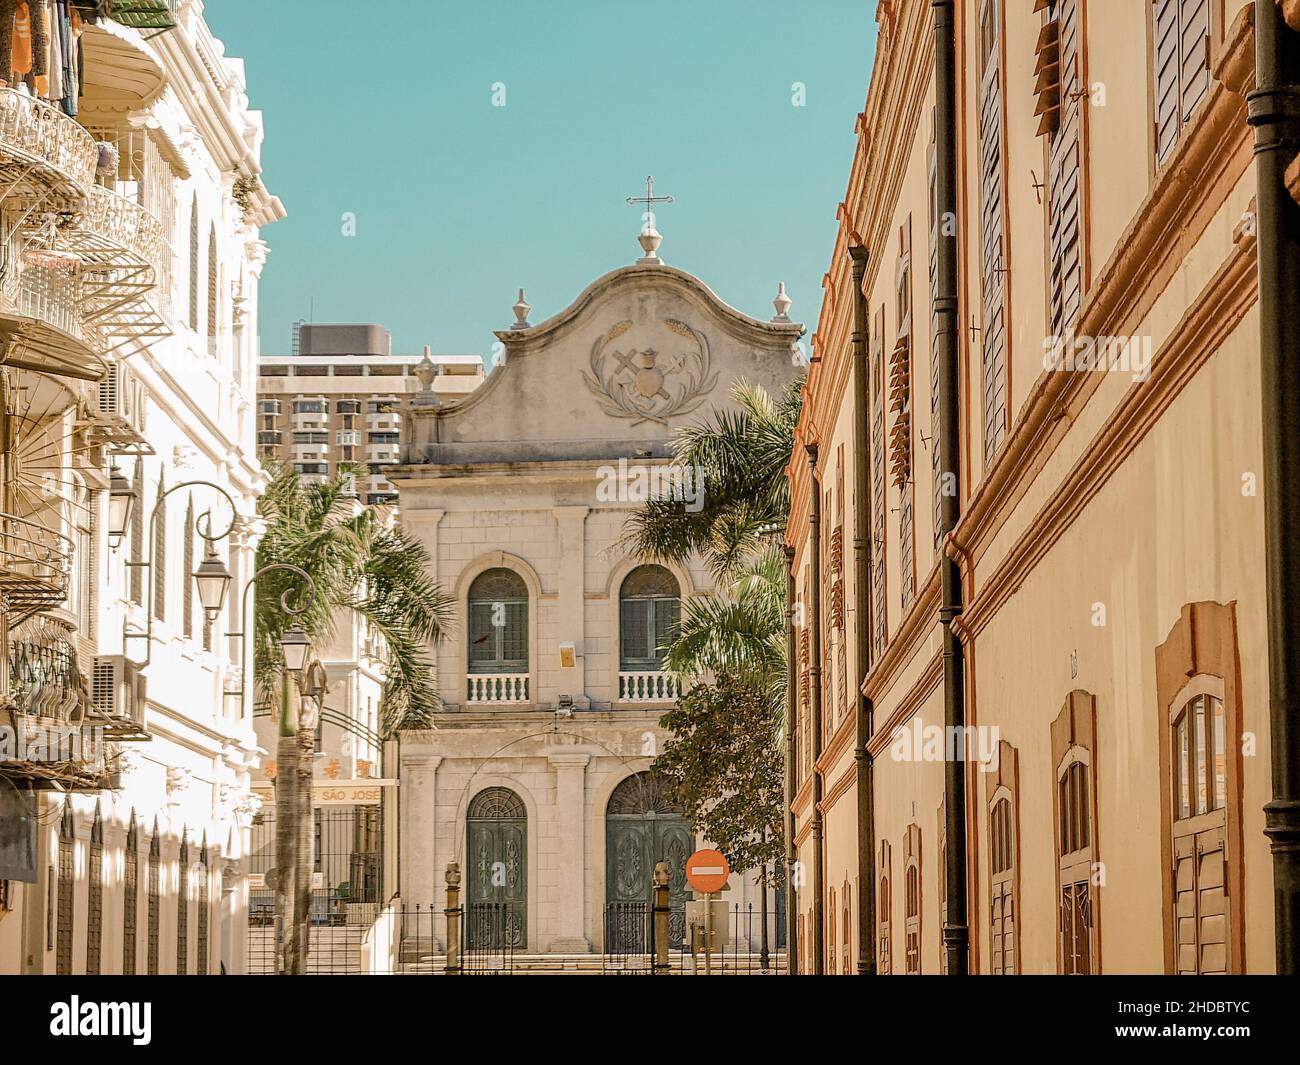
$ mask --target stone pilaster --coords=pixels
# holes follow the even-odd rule
[[[402,817],[402,862],[400,890],[404,906],[428,908],[434,905],[439,896],[438,887],[441,882],[440,853],[436,836],[436,807],[437,771],[443,759],[438,755],[403,752],[400,773]]]
[[[587,831],[585,820],[585,783],[586,767],[590,760],[590,754],[574,751],[548,752],[548,760],[556,775],[555,813],[559,844],[557,854],[559,881],[562,886],[558,900],[555,926],[557,934],[547,948],[554,953],[587,953],[591,948],[584,929],[585,910],[586,868],[584,857]]]
[[[546,648],[543,653],[556,653],[557,660],[544,666],[557,668],[557,691],[544,694],[548,700],[553,695],[566,694],[573,695],[578,705],[585,705],[586,684],[584,639],[585,635],[585,521],[590,509],[585,506],[564,506],[551,508],[558,527],[559,566],[557,583],[558,605],[554,646],[568,641],[574,644],[577,657],[573,668],[559,668],[558,652]]]

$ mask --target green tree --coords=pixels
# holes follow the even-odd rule
[[[336,618],[349,610],[364,619],[384,640],[386,681],[381,701],[381,738],[386,739],[401,729],[427,726],[438,701],[429,647],[441,640],[450,617],[451,601],[429,575],[428,552],[378,508],[359,505],[352,492],[353,472],[346,469],[326,483],[304,484],[293,467],[273,465],[271,483],[257,505],[265,527],[257,551],[256,566],[291,565],[307,571],[315,585],[312,597],[294,572],[273,569],[258,580],[254,597],[254,686],[258,700],[269,707],[278,725],[276,792],[278,888],[286,915],[283,972],[298,973],[305,966],[310,919],[312,857],[311,810],[315,717],[322,708],[307,705],[282,668],[281,638],[292,625],[301,625],[316,646],[331,638]],[[294,616],[285,605],[303,611]]]
[[[674,734],[655,764],[697,826],[722,849],[737,868],[744,869],[775,861],[781,856],[783,763],[781,751],[786,685],[786,571],[779,541],[789,515],[789,489],[786,475],[802,401],[801,379],[774,400],[763,388],[742,382],[732,389],[737,408],[713,411],[706,419],[681,431],[672,448],[675,462],[698,468],[703,484],[703,505],[694,513],[678,500],[651,499],[628,520],[624,543],[640,557],[682,564],[698,554],[723,587],[719,593],[694,598],[684,604],[679,634],[665,650],[665,666],[692,683],[688,691],[660,723]]]
[[[674,734],[654,764],[697,829],[705,834],[728,858],[734,868],[744,870],[778,863],[782,853],[783,819],[783,768],[779,753],[780,726],[772,716],[767,690],[751,679],[724,676],[713,683],[697,683],[680,700],[677,706],[663,716],[660,723]]]

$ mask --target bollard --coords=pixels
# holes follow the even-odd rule
[[[462,975],[460,932],[462,909],[460,905],[460,888],[461,876],[458,863],[454,859],[448,863],[445,876],[447,898],[447,905],[444,911],[446,919],[446,975]]]
[[[654,957],[651,974],[664,975],[670,972],[669,955],[669,918],[670,914],[669,887],[670,874],[668,864],[662,860],[656,864],[653,876],[654,884],[653,923]]]

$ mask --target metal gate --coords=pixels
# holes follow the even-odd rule
[[[469,926],[470,938],[466,941],[476,949],[521,951],[527,942],[527,815],[523,802],[514,792],[502,787],[490,787],[478,793],[469,805],[467,822],[468,872],[468,912],[479,915]]]
[[[313,840],[314,867],[307,972],[311,974],[343,974],[359,972],[362,939],[379,914],[383,878],[382,807],[378,805],[324,806],[313,810],[314,825]],[[250,862],[248,970],[251,975],[275,973],[277,947],[283,935],[283,915],[278,912],[272,877],[276,862],[276,826],[274,809],[266,809],[253,824]]]

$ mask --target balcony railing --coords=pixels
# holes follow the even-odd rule
[[[0,512],[0,593],[7,605],[11,627],[41,610],[58,606],[66,599],[73,549],[73,540],[40,523]]]
[[[57,108],[12,89],[2,89],[0,93],[0,170],[11,190],[43,200],[52,195],[58,199],[79,203],[84,199],[93,183],[98,159],[98,150],[91,134]]]
[[[529,673],[517,674],[467,674],[468,691],[467,702],[474,705],[493,704],[514,704],[529,702]]]
[[[676,701],[680,696],[680,685],[677,675],[663,671],[621,671],[619,675],[619,702],[625,704],[656,704]]]

